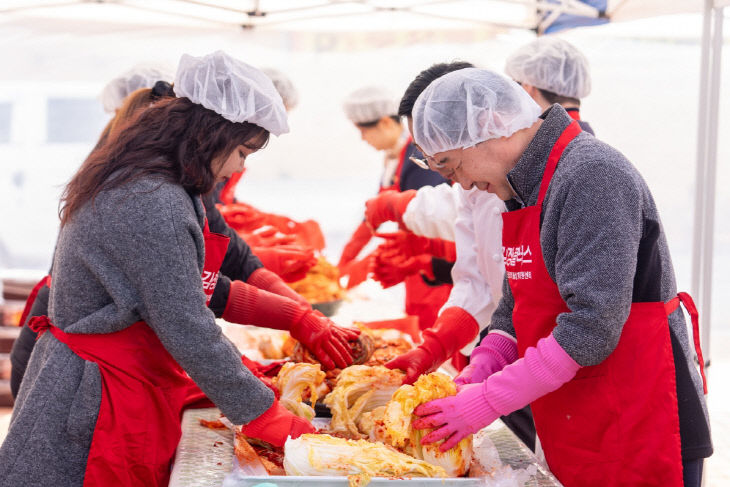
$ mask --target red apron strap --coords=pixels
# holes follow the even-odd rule
[[[582,131],[577,121],[573,121],[562,133],[553,146],[548,159],[541,184],[538,199],[536,206],[541,207],[551,180],[557,166],[558,161],[562,155],[564,150],[571,141],[576,136]]]
[[[43,334],[45,332],[52,326],[48,316],[43,315],[41,316],[35,316],[31,318],[29,322],[29,326],[31,330],[37,333],[36,340],[40,338]]]
[[[51,284],[51,276],[47,275],[42,278],[33,288],[26,301],[26,303],[20,318],[18,325],[22,327],[25,323],[27,318],[41,288],[46,284],[49,288]]]
[[[665,303],[665,309],[668,315],[675,311],[681,302],[689,314],[691,319],[695,352],[697,354],[703,385],[704,394],[707,394],[707,383],[704,369],[705,363],[702,352],[700,342],[699,317],[697,308],[691,296],[685,292],[679,292],[677,296]]]

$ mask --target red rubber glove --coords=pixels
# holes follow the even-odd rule
[[[360,252],[370,240],[373,234],[372,230],[364,220],[357,228],[344,248],[337,266],[340,271],[340,275],[344,275],[345,266],[356,258]]]
[[[311,309],[310,303],[307,300],[292,289],[277,275],[271,271],[265,268],[259,268],[251,274],[246,282],[251,285],[263,290],[286,297]]]
[[[417,273],[421,273],[431,280],[435,279],[433,272],[432,257],[427,254],[420,255],[415,257],[405,257],[401,255],[391,256],[381,254],[377,254],[372,264],[373,279],[379,281],[384,289],[395,285],[404,281],[406,277]]]
[[[559,388],[575,376],[580,367],[558,343],[552,334],[539,340],[535,346],[527,349],[524,357],[507,366],[499,373],[493,374],[484,382],[466,385],[456,395],[428,402],[417,407],[414,412],[417,416],[425,416],[416,420],[412,425],[417,429],[438,428],[422,438],[421,443],[426,444],[446,439],[439,449],[443,452],[453,447],[462,439],[488,425],[500,416],[508,414]]]
[[[325,370],[336,368],[345,368],[353,363],[352,349],[349,342],[356,339],[360,332],[359,330],[339,327],[316,310],[308,313],[298,322],[290,328],[290,335],[312,351]]]
[[[265,215],[257,209],[250,205],[240,202],[227,205],[219,205],[218,208],[227,224],[238,232],[251,232],[260,227],[264,223]]]
[[[389,249],[408,256],[414,256],[424,254],[429,254],[433,256],[453,262],[456,260],[456,251],[455,242],[438,239],[431,239],[424,237],[418,236],[408,231],[400,231],[392,233],[375,233],[376,236],[385,240],[379,247]]]
[[[274,400],[272,406],[261,415],[246,425],[241,426],[241,430],[245,435],[265,441],[277,447],[283,447],[288,435],[295,439],[306,433],[315,433],[316,429],[310,422],[293,414],[281,405],[278,400]]]
[[[451,356],[465,346],[479,334],[479,327],[476,321],[468,312],[458,307],[451,307],[446,309],[441,313],[433,327],[422,332],[423,342],[416,348],[386,363],[385,366],[391,369],[399,369],[407,372],[403,383],[411,384],[422,374],[434,371]]]
[[[280,245],[273,247],[252,247],[252,251],[261,261],[265,267],[275,273],[287,282],[294,282],[303,279],[307,273],[317,262],[312,249],[302,247],[295,245]]]
[[[368,223],[373,229],[377,229],[381,224],[387,221],[393,221],[398,222],[401,227],[405,227],[402,219],[407,207],[410,202],[417,194],[417,190],[411,190],[400,192],[393,190],[388,190],[380,193],[366,202],[365,218]]]
[[[232,281],[227,305],[222,316],[226,321],[243,324],[248,324],[289,331],[292,336],[313,353],[324,369],[344,368],[353,363],[353,359],[349,341],[356,339],[360,330],[341,328],[307,305],[303,305],[285,297],[262,290],[241,281]]]
[[[243,233],[242,237],[250,247],[271,247],[294,244],[296,240],[295,236],[284,234],[280,232],[275,228],[271,226],[262,226],[251,232]]]

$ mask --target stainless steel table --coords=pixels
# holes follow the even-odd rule
[[[226,475],[233,469],[233,434],[228,430],[213,430],[199,425],[199,419],[214,420],[221,414],[215,407],[205,409],[189,410],[184,413],[182,424],[182,437],[179,445],[170,483],[170,487],[220,487]],[[487,427],[487,433],[499,452],[502,462],[515,468],[525,468],[532,464],[537,466],[537,474],[525,485],[531,487],[557,487],[561,485],[549,471],[542,467],[535,456],[500,420]],[[295,481],[295,477],[269,477],[265,480],[283,487],[294,485],[320,485],[321,483],[306,483]],[[376,487],[381,484],[396,486],[405,482],[396,480],[374,479],[370,485]],[[341,481],[327,482],[327,485],[349,485],[343,476]],[[263,480],[253,480],[247,485],[255,485]],[[449,480],[442,482],[439,478],[439,485],[449,485]],[[451,482],[456,485],[462,482]]]

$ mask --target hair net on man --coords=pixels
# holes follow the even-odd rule
[[[398,100],[387,89],[377,86],[366,86],[355,91],[346,97],[343,103],[343,108],[347,117],[355,124],[363,124],[377,121],[383,117],[397,116],[398,108]]]
[[[121,107],[126,97],[136,90],[143,88],[152,88],[157,81],[162,81],[171,82],[173,78],[172,74],[172,70],[157,66],[140,64],[110,81],[103,89],[100,95],[100,99],[106,112],[112,113]]]
[[[221,50],[199,58],[184,54],[180,60],[174,84],[174,91],[178,97],[186,97],[194,103],[199,104],[219,114],[231,122],[247,122],[255,124],[278,136],[289,131],[286,112],[282,99],[270,78],[258,69],[239,60],[233,58]]]
[[[291,80],[291,79],[282,72],[274,68],[262,68],[262,72],[270,78],[279,94],[281,96],[286,109],[289,110],[293,109],[298,104],[299,98],[298,93]]]
[[[541,114],[540,106],[515,82],[489,70],[473,68],[466,68],[445,75],[431,83],[417,99],[413,111],[413,125],[415,142],[429,155],[460,148],[468,148],[486,140],[509,136],[520,130],[532,126]]]
[[[591,81],[588,60],[576,47],[561,38],[544,36],[523,46],[509,56],[506,62],[505,73],[517,82],[529,84],[541,89],[563,96],[579,99],[586,97],[591,92]]]

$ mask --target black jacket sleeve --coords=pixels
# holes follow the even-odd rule
[[[34,347],[37,335],[28,325],[28,323],[32,317],[48,315],[48,304],[50,289],[48,286],[43,286],[39,290],[26,320],[17,339],[14,343],[10,354],[11,368],[11,378],[10,382],[12,397],[16,398],[32,352]]]
[[[215,205],[214,195],[210,194],[203,197],[203,202],[206,210],[210,231],[228,236],[231,239],[222,265],[220,270],[221,274],[228,276],[232,280],[240,280],[245,282],[254,271],[263,266],[259,259],[255,256],[248,245],[225,221]]]

